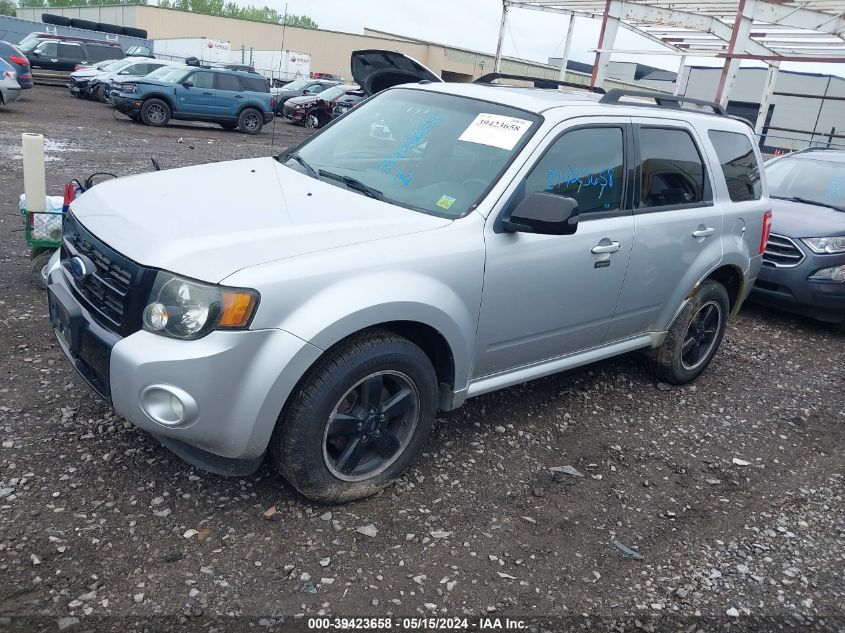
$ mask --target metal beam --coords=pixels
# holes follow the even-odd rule
[[[565,82],[567,69],[567,65],[569,58],[575,23],[575,16],[570,14],[569,21],[564,48],[562,54],[560,74],[560,80]]]
[[[838,36],[845,36],[845,12],[842,3],[838,4],[839,13],[838,15],[792,6],[778,4],[771,2],[760,2],[754,12],[754,18],[767,23],[787,26],[834,34]]]
[[[752,25],[752,19],[756,6],[756,0],[740,0],[730,39],[728,43],[728,53],[732,55],[735,51],[746,52]],[[730,56],[724,64],[718,85],[715,100],[723,106],[727,105],[730,93],[736,80],[741,60]]]
[[[679,68],[677,72],[675,84],[673,92],[676,96],[680,94],[680,88],[686,60],[686,56],[681,56],[679,66]]]
[[[620,0],[606,0],[602,23],[599,36],[598,49],[606,48],[611,49],[613,48],[620,21],[620,14],[623,4]],[[610,52],[597,51],[592,71],[590,86],[594,87],[602,87],[607,71],[611,55]]]
[[[504,36],[507,23],[508,8],[509,10],[508,0],[502,0],[502,13],[499,34],[498,38],[494,64],[494,72],[500,72]]]
[[[780,62],[772,62],[768,67],[761,99],[755,125],[755,135],[760,136],[763,130],[767,115],[771,98],[774,93],[774,89],[779,69]]]

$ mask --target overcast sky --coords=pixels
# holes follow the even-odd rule
[[[398,3],[382,0],[287,0],[289,13],[309,15],[321,28],[360,33],[367,27],[440,43],[494,53],[501,14],[501,0],[404,0]],[[511,9],[509,16],[509,29],[505,37],[505,55],[545,62],[552,56],[560,56],[567,27],[568,17],[522,9]],[[597,44],[600,24],[598,20],[578,19],[570,57],[577,61],[592,62]],[[612,59],[635,61],[671,70],[677,70],[680,58],[673,56],[616,54]],[[620,28],[615,47],[633,50],[656,50],[660,46]],[[782,63],[781,69],[809,72],[823,72],[845,76],[845,64]],[[688,59],[687,64],[722,66],[721,59]],[[286,0],[265,0],[266,4],[284,12]]]

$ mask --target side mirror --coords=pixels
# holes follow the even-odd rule
[[[41,55],[40,51],[34,50],[29,54],[32,55],[34,57],[40,57]]]
[[[182,82],[182,86],[187,89],[193,87],[193,83],[189,81]]]
[[[576,233],[578,222],[578,202],[571,198],[543,192],[530,194],[520,202],[509,218],[502,222],[502,229],[506,232],[521,232],[551,235],[568,235]]]
[[[127,70],[123,70],[119,72],[118,75],[129,75],[129,71]]]

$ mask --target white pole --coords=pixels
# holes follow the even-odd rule
[[[562,55],[560,74],[559,78],[562,82],[566,80],[567,65],[569,58],[575,22],[575,15],[569,15],[569,21],[565,43]]]
[[[774,90],[778,74],[780,62],[774,61],[768,65],[767,74],[765,80],[763,93],[755,125],[755,135],[759,138],[763,130],[768,112],[769,106]]]
[[[679,68],[677,73],[675,85],[673,95],[680,95],[681,83],[683,76],[685,66],[686,56],[681,56],[680,61]]]
[[[494,65],[494,72],[500,72],[503,43],[507,20],[508,8],[509,10],[508,0],[503,0],[502,16],[501,20]]]

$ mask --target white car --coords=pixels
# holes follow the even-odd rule
[[[17,75],[13,67],[4,60],[0,59],[0,105],[11,103],[19,99],[22,91],[17,79]]]

